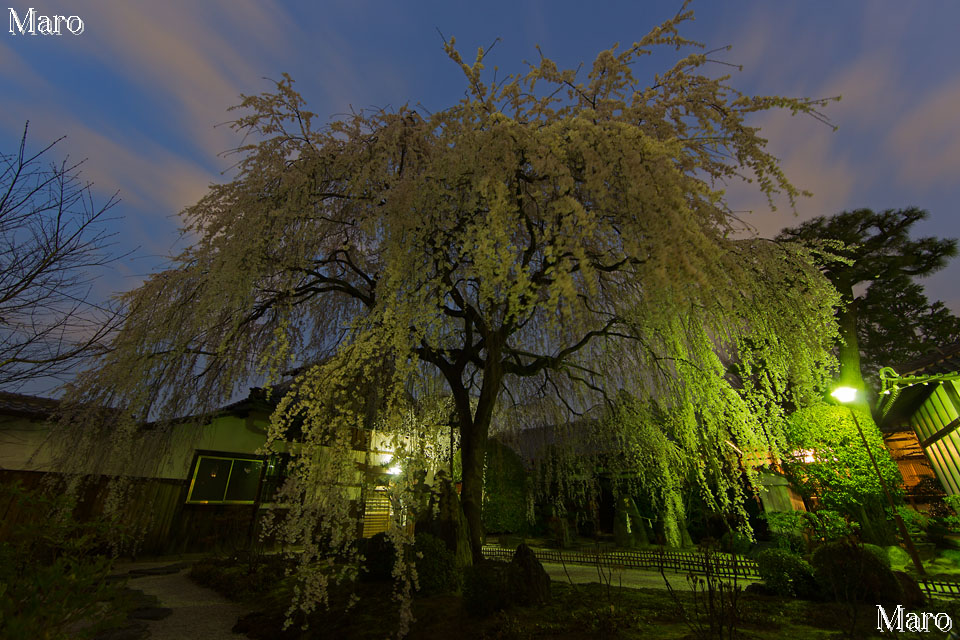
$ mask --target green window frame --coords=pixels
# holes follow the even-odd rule
[[[254,504],[260,483],[264,460],[255,457],[208,454],[198,454],[194,463],[186,504]]]

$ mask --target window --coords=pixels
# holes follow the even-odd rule
[[[253,504],[256,499],[263,465],[263,461],[258,459],[211,455],[199,455],[196,461],[186,502],[197,504],[224,503],[237,504]]]
[[[288,476],[288,467],[290,460],[290,455],[285,453],[271,455],[267,461],[267,465],[265,470],[261,492],[261,502],[264,504],[271,504],[276,502],[278,492],[285,482]]]

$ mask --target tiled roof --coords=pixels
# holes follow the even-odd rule
[[[950,373],[960,370],[960,341],[949,345],[940,347],[923,357],[894,367],[897,373],[902,376],[931,375]]]
[[[897,373],[884,379],[884,388],[877,404],[877,412],[880,416],[879,424],[882,430],[887,431],[902,427],[910,417],[940,384],[947,380],[956,379],[960,373],[960,341],[937,349],[923,357],[892,368]],[[881,379],[885,375],[881,370]]]
[[[28,417],[48,417],[59,405],[59,401],[54,399],[26,395],[6,392],[0,392],[0,414],[27,416]]]

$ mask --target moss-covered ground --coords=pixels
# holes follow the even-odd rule
[[[575,585],[555,580],[552,584],[553,601],[543,606],[515,607],[481,619],[468,617],[461,596],[449,594],[415,598],[413,611],[416,618],[408,637],[412,639],[497,639],[550,638],[570,639],[589,638],[631,639],[637,638],[688,639],[699,638],[698,629],[710,625],[705,605],[688,592],[669,593],[666,589],[632,589],[595,583]],[[336,590],[329,609],[317,612],[281,631],[290,601],[291,583],[278,563],[266,563],[251,571],[251,565],[226,561],[197,563],[192,574],[196,580],[246,604],[254,612],[240,620],[237,630],[251,638],[276,639],[349,638],[379,640],[394,636],[398,611],[391,584],[359,582]],[[850,637],[863,638],[890,638],[891,633],[877,631],[877,607],[871,603],[857,606],[782,598],[744,592],[739,599],[739,638],[807,640]],[[944,612],[960,624],[960,601],[932,601],[915,611]],[[897,638],[914,639],[946,636],[931,626],[929,633],[895,633]],[[346,606],[353,596],[358,603]]]

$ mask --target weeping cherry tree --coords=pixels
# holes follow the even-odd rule
[[[183,215],[195,243],[163,271],[123,298],[130,315],[108,354],[79,381],[73,398],[86,406],[113,407],[115,441],[130,443],[139,421],[202,412],[224,402],[257,375],[296,371],[291,392],[282,398],[271,425],[271,441],[284,442],[294,424],[299,435],[287,496],[301,522],[295,536],[308,558],[349,543],[348,507],[336,479],[347,473],[350,431],[371,424],[398,437],[399,457],[411,466],[431,451],[446,417],[416,418],[421,398],[444,397],[462,446],[462,501],[474,559],[480,559],[484,452],[490,431],[531,406],[541,407],[538,423],[576,424],[576,416],[599,412],[620,388],[657,404],[674,422],[661,446],[686,456],[685,469],[709,492],[722,492],[734,450],[769,450],[782,441],[781,407],[785,397],[802,404],[831,363],[836,295],[799,245],[758,239],[734,239],[737,223],[720,190],[727,180],[751,179],[767,196],[799,197],[746,119],[754,112],[780,107],[819,118],[825,101],[743,95],[703,69],[713,61],[677,30],[692,14],[686,10],[627,48],[602,51],[585,76],[542,57],[524,72],[493,81],[484,69],[484,50],[465,62],[450,38],[445,52],[463,71],[467,92],[457,104],[427,116],[408,108],[358,113],[318,126],[286,75],[269,93],[243,98],[234,127],[246,136],[235,180],[215,186]],[[685,52],[673,66],[646,84],[634,76],[634,67],[658,45]],[[743,384],[732,387],[723,362],[737,358]],[[314,578],[308,597],[321,597],[326,578]],[[357,391],[373,379],[375,402]]]

